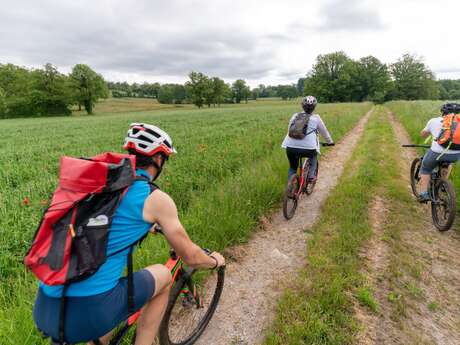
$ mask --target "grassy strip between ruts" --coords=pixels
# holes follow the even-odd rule
[[[370,301],[369,308],[377,309],[363,274],[360,270],[362,263],[359,254],[360,247],[372,236],[372,230],[368,220],[368,211],[369,203],[375,195],[399,190],[392,184],[400,178],[397,160],[397,150],[393,141],[392,131],[383,107],[376,107],[356,150],[347,165],[338,185],[322,207],[322,216],[312,229],[313,236],[307,243],[307,264],[280,300],[277,317],[266,338],[265,345],[284,344],[349,344],[353,343],[359,327],[353,315],[353,306],[356,301]],[[360,291],[367,291],[365,299]]]
[[[231,244],[245,241],[257,222],[258,217],[278,203],[284,187],[287,165],[284,151],[279,148],[279,142],[285,129],[288,116],[276,115],[276,122],[281,129],[277,144],[263,144],[245,148],[250,150],[259,149],[262,154],[255,156],[248,164],[248,159],[233,157],[230,162],[235,164],[233,173],[224,174],[223,178],[213,179],[202,190],[189,193],[188,207],[181,209],[182,220],[194,240],[201,245],[220,250]],[[36,288],[36,284],[31,275],[26,273],[20,265],[14,271],[9,280],[0,282],[0,344],[46,344],[34,329],[31,313]],[[213,146],[220,148],[218,154],[194,153],[196,168],[192,169],[190,165],[183,165],[184,177],[196,180],[205,177],[205,170],[198,163],[212,163],[217,160],[227,163],[237,149],[242,150],[241,145],[243,133],[238,133],[235,145],[226,146],[221,142]],[[147,239],[135,259],[137,268],[151,263],[163,261],[168,252],[164,241]],[[360,104],[353,108],[353,114],[343,111],[343,105],[338,105],[347,116],[338,117],[339,121],[335,121],[335,126],[325,118],[337,140],[344,135],[369,108],[369,104]],[[237,126],[240,131],[247,129],[244,124],[238,124],[225,117],[218,118],[203,114],[199,117],[203,122],[213,120],[229,127],[228,131]],[[187,159],[187,151],[193,151],[197,143],[182,148],[184,159]],[[254,122],[268,125],[266,119],[257,119],[252,110],[246,115],[254,117]],[[252,137],[252,141],[270,136],[270,130]],[[178,122],[177,118],[164,118],[164,121]],[[188,184],[176,181],[177,186],[184,185],[183,192]],[[218,133],[212,132],[213,136],[223,136],[224,132]],[[177,198],[180,198],[180,188],[177,187]],[[205,126],[194,131],[206,131]],[[242,115],[236,114],[239,118],[243,122]],[[179,160],[173,164],[178,166],[181,161]],[[125,119],[121,118],[116,121],[125,122]],[[193,122],[196,118],[183,121]],[[74,125],[73,121],[69,121],[69,126]],[[162,177],[163,182],[168,175]]]

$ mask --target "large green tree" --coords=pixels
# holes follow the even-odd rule
[[[62,74],[52,65],[48,63],[44,67],[44,69],[39,69],[33,70],[31,74],[32,85],[32,90],[30,94],[30,99],[37,113],[41,115],[56,115],[61,114],[70,115],[71,113],[69,107],[72,103],[72,92],[68,77]]]
[[[382,63],[376,58],[372,56],[368,56],[362,58],[356,62],[355,68],[352,74],[352,88],[353,92],[352,97],[352,101],[377,100],[381,101],[389,89],[391,84],[390,74],[386,65]]]
[[[315,64],[312,70],[308,75],[304,83],[304,94],[313,94],[321,101],[325,102],[344,101],[350,101],[352,98],[353,90],[350,86],[352,85],[351,81],[356,68],[356,63],[348,57],[345,53],[341,51],[318,56]]]
[[[233,94],[235,101],[235,103],[239,103],[242,101],[240,100],[245,100],[247,104],[247,102],[250,95],[250,88],[247,86],[245,81],[241,79],[237,79],[232,85]]]
[[[71,83],[74,90],[74,99],[76,104],[83,105],[88,114],[92,114],[93,112],[94,105],[100,98],[107,98],[109,94],[107,86],[102,76],[94,71],[88,66],[84,64],[78,64],[74,66],[70,75]]]
[[[434,74],[424,63],[422,59],[410,54],[405,54],[394,63],[390,65],[390,71],[394,80],[395,96],[400,99],[416,100],[417,99],[439,99],[439,89],[435,81]]]
[[[219,107],[223,103],[230,92],[230,88],[225,82],[225,81],[217,77],[213,77],[211,81],[213,103],[218,105]]]
[[[200,109],[205,103],[207,95],[211,92],[210,90],[211,84],[207,76],[200,72],[191,72],[189,75],[189,81],[186,82],[185,86],[187,93],[188,97],[194,105],[195,104]]]

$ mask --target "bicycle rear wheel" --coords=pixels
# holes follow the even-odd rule
[[[417,158],[412,161],[410,172],[410,176],[411,188],[413,193],[417,198],[419,194],[418,188],[420,179],[420,172],[422,161],[420,158]]]
[[[441,179],[435,184],[433,193],[434,199],[431,204],[432,214],[432,218],[434,226],[440,231],[446,231],[450,229],[453,223],[455,218],[456,208],[456,194],[454,188],[452,184],[449,180]]]
[[[214,313],[218,304],[223,289],[225,269],[221,268],[208,277],[197,280],[193,278],[200,274],[199,271],[194,271],[192,278],[186,274],[181,277],[175,284],[170,294],[169,301],[159,331],[160,345],[191,345],[197,340],[206,328]]]
[[[297,206],[298,201],[297,199],[297,195],[299,188],[299,178],[297,174],[293,174],[289,180],[285,192],[283,202],[283,214],[285,219],[289,220],[294,216]]]

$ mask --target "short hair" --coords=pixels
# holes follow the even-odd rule
[[[161,152],[156,153],[152,156],[143,155],[137,152],[133,149],[129,149],[128,152],[136,157],[136,167],[141,169],[145,169],[150,167],[151,166],[155,166],[153,161],[154,157],[155,157],[159,155],[163,157],[163,160],[166,160],[167,158],[165,154]]]

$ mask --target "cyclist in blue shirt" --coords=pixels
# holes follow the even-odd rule
[[[116,211],[110,229],[107,250],[107,260],[94,275],[83,281],[71,284],[66,292],[65,337],[68,342],[75,343],[99,339],[102,344],[108,344],[113,329],[128,317],[127,279],[121,277],[126,265],[129,248],[125,250],[119,251],[153,229],[153,224],[159,224],[168,242],[190,267],[203,268],[216,268],[225,264],[225,260],[220,253],[214,252],[208,256],[202,249],[191,241],[179,219],[176,205],[169,195],[156,188],[151,194],[150,187],[146,181],[138,180],[131,185]],[[170,271],[163,265],[155,263],[133,274],[134,286],[134,300],[136,310],[142,308],[141,316],[138,321],[135,345],[151,345],[156,334],[168,301],[171,278]],[[159,176],[165,163],[170,155],[176,152],[169,135],[156,126],[140,123],[133,123],[130,127],[123,147],[136,157],[136,174],[152,181]],[[63,287],[40,284],[34,308],[34,319],[38,329],[55,339],[58,339],[60,303]]]

